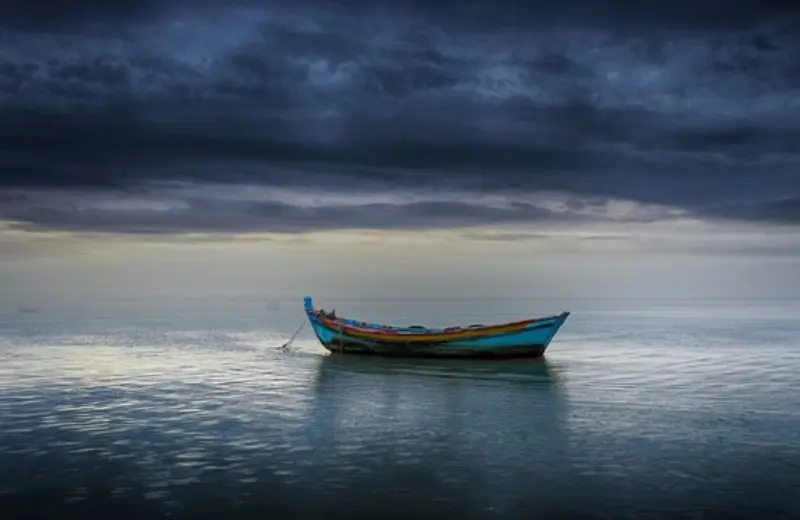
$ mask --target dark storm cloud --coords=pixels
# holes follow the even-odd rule
[[[763,202],[752,203],[748,203],[732,206],[723,206],[711,209],[709,213],[724,217],[730,217],[741,218],[756,222],[777,223],[787,222],[800,224],[800,197],[793,197]]]
[[[131,0],[111,3],[88,0],[69,3],[29,0],[0,6],[0,193],[36,192],[36,204],[0,199],[0,218],[39,228],[119,230],[285,230],[352,227],[414,227],[592,218],[590,212],[529,209],[524,197],[552,191],[570,195],[574,206],[589,200],[621,199],[674,208],[706,218],[798,224],[800,115],[800,44],[797,6],[789,2],[710,2],[663,6],[624,1],[514,2],[340,2]],[[156,196],[162,181],[240,184],[322,192],[410,193],[434,191],[442,197],[389,204],[318,205],[312,210],[284,201],[216,201],[210,192],[200,210],[195,199],[179,212],[109,212],[62,205],[58,191]],[[512,198],[505,210],[472,200],[482,194]]]
[[[69,26],[76,23],[95,20],[112,21],[129,21],[132,16],[146,15],[152,13],[159,4],[159,0],[117,0],[110,2],[103,0],[78,0],[70,2],[59,2],[55,0],[6,0],[0,8],[0,15],[4,21],[4,25],[37,28],[43,27],[54,28]]]
[[[796,15],[799,9],[793,0],[707,0],[692,3],[680,2],[665,8],[644,4],[637,0],[573,0],[566,2],[549,2],[538,0],[523,2],[500,0],[491,3],[483,0],[441,0],[435,3],[424,0],[395,0],[391,2],[376,2],[372,0],[315,0],[310,3],[318,8],[348,10],[373,11],[391,8],[417,14],[440,23],[458,21],[474,24],[537,26],[559,24],[594,27],[623,26],[669,28],[743,28],[760,19],[772,20],[776,17]],[[7,22],[22,21],[59,26],[69,26],[85,20],[128,21],[133,17],[151,17],[175,7],[192,8],[225,7],[233,5],[257,8],[272,5],[287,7],[310,2],[299,0],[119,0],[112,2],[100,0],[76,0],[66,3],[55,0],[6,0],[0,12]]]
[[[156,211],[139,209],[88,207],[76,201],[63,200],[56,204],[49,198],[22,199],[0,202],[0,218],[22,223],[12,226],[16,229],[37,230],[102,231],[112,232],[122,230],[133,233],[171,233],[191,230],[204,233],[273,231],[278,232],[301,232],[311,230],[348,229],[368,227],[372,229],[424,229],[433,224],[443,228],[485,224],[504,224],[525,221],[538,221],[552,217],[550,212],[531,204],[516,203],[503,207],[494,207],[455,201],[420,201],[403,204],[369,203],[339,207],[330,206],[302,207],[276,201],[221,201],[210,198],[190,197],[186,203]]]

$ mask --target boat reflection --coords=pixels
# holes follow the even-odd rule
[[[530,499],[531,489],[540,490],[543,495],[555,490],[541,480],[542,471],[568,467],[567,401],[558,372],[544,358],[505,362],[455,361],[428,359],[386,359],[334,355],[320,357],[306,431],[317,455],[314,463],[321,481],[330,478],[323,469],[326,465],[341,468],[359,468],[359,474],[340,481],[343,491],[371,486],[386,489],[399,489],[434,500],[453,500],[466,494],[479,503],[501,506],[504,502]]]
[[[477,380],[503,382],[516,382],[539,386],[558,386],[561,379],[560,371],[544,357],[532,359],[488,360],[455,360],[428,358],[380,358],[369,356],[346,356],[335,354],[330,354],[320,358],[316,383],[323,384],[326,380],[349,375],[373,376],[377,375],[389,377],[403,375],[425,378],[465,380]]]

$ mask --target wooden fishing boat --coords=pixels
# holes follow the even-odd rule
[[[366,354],[388,356],[427,357],[462,357],[485,358],[541,357],[556,334],[571,313],[565,311],[556,315],[494,325],[474,325],[467,327],[452,327],[436,329],[419,326],[395,326],[378,324],[337,317],[332,313],[315,309],[311,297],[305,297],[304,306],[307,316],[318,339],[327,350],[335,353]]]

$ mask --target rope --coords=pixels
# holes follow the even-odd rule
[[[299,333],[303,328],[305,326],[306,322],[304,319],[300,326],[296,331],[291,337],[288,342],[278,348],[281,350],[287,350]]]

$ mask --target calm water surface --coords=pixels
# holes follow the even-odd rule
[[[568,308],[574,312],[542,360],[502,362],[381,360],[330,356],[304,331],[287,354],[276,350],[302,322],[301,301],[274,303],[220,298],[206,301],[109,301],[48,307],[33,315],[10,309],[0,316],[0,509],[2,518],[124,517],[293,518],[501,518],[800,518],[800,306],[797,302],[547,301],[336,301],[338,314],[433,325],[511,319]]]

